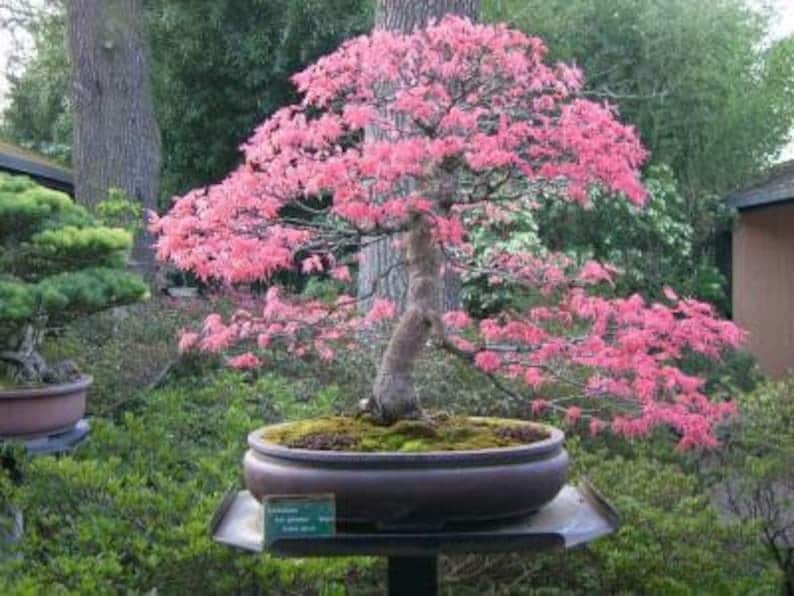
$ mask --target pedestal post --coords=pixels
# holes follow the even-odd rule
[[[412,557],[394,556],[388,558],[388,596],[436,596],[438,592],[438,558],[433,556],[421,557]]]

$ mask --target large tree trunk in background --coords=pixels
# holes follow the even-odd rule
[[[359,267],[358,284],[358,294],[362,310],[368,310],[374,298],[384,298],[394,301],[401,309],[405,307],[408,287],[408,277],[405,267],[397,264],[401,261],[400,251],[394,247],[389,238],[384,238],[367,246],[362,252],[363,260]],[[429,21],[441,19],[445,14],[454,14],[467,17],[472,20],[477,20],[481,0],[377,0],[375,28],[407,33],[427,25]],[[439,305],[442,310],[452,310],[460,305],[460,281],[457,275],[447,271],[444,277],[443,289],[439,290]],[[370,133],[377,134],[377,130]]]
[[[75,178],[75,196],[78,202],[92,207],[105,197],[108,189],[114,187],[122,190],[148,210],[156,207],[159,190],[160,158],[160,133],[154,111],[149,72],[150,59],[143,24],[143,0],[70,0],[68,7],[69,44],[73,74],[74,141],[73,150],[73,163]],[[149,232],[140,232],[136,238],[132,257],[134,266],[150,279],[156,270]]]
[[[377,0],[375,23],[375,28],[405,33],[409,33],[415,29],[424,27],[432,20],[439,20],[448,13],[467,17],[473,21],[477,20],[480,6],[480,0]]]

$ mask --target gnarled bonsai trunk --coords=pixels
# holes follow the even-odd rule
[[[33,325],[26,325],[21,331],[16,341],[12,339],[12,344],[5,349],[0,349],[0,363],[6,363],[12,370],[11,379],[22,384],[59,383],[71,381],[81,376],[79,371],[72,361],[68,360],[51,365],[48,364],[38,351],[42,331]]]
[[[18,337],[11,339],[11,344],[4,350],[0,351],[0,360],[10,366],[13,371],[12,380],[24,383],[40,382],[47,369],[46,363],[37,350],[39,331],[32,325],[27,325],[21,331]]]
[[[406,236],[406,253],[408,284],[406,307],[391,337],[381,361],[374,386],[372,399],[367,403],[367,409],[378,422],[388,425],[400,419],[419,417],[420,410],[412,374],[415,362],[428,340],[440,316],[438,311],[439,297],[443,287],[440,273],[441,257],[432,237],[432,231],[429,223],[424,216],[415,215],[410,229]]]

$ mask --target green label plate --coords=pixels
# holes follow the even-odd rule
[[[335,505],[334,494],[317,494],[315,495],[281,495],[267,497],[264,502],[264,542],[266,547],[281,539],[330,536],[335,534]]]

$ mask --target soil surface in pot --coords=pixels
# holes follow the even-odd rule
[[[37,383],[18,383],[7,377],[0,376],[0,391],[7,390],[42,389],[51,385],[39,382]]]
[[[328,451],[365,452],[410,452],[461,451],[520,446],[547,439],[550,435],[546,427],[529,422],[497,418],[473,418],[440,414],[431,414],[420,420],[402,420],[390,426],[377,425],[369,419],[337,416],[318,418],[279,425],[264,432],[262,438],[267,441],[287,447]]]
[[[5,390],[34,389],[41,388],[47,386],[43,383],[19,383],[7,376],[0,374],[0,391]]]

